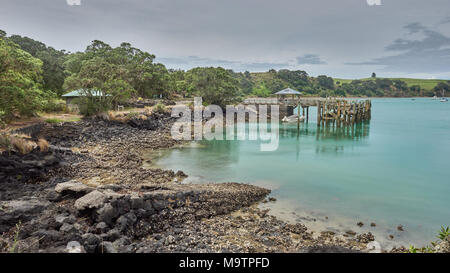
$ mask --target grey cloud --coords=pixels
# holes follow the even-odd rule
[[[199,67],[219,66],[227,69],[231,69],[235,71],[267,71],[270,69],[278,69],[285,68],[289,67],[289,63],[254,62],[249,62],[231,61],[227,60],[219,59],[206,58],[197,56],[189,56],[187,57],[165,57],[157,58],[156,61],[163,63],[169,68],[173,68],[190,69],[195,67]]]
[[[25,35],[57,48],[72,51],[83,51],[92,40],[97,39],[116,47],[124,40],[139,48],[156,55],[161,62],[172,68],[189,68],[193,66],[221,66],[237,70],[266,71],[271,68],[278,69],[285,68],[302,69],[306,63],[311,64],[308,68],[311,75],[324,74],[349,78],[364,77],[373,71],[373,67],[353,67],[344,65],[345,61],[375,60],[388,52],[393,55],[408,53],[412,44],[420,48],[423,44],[418,44],[410,37],[404,37],[407,33],[424,39],[424,23],[444,28],[440,21],[450,14],[448,0],[425,1],[421,0],[406,0],[384,1],[382,6],[368,6],[366,0],[341,1],[331,0],[284,0],[280,1],[266,0],[129,0],[125,1],[97,0],[81,0],[81,5],[69,6],[66,0],[0,0],[0,28],[11,34]],[[446,38],[438,35],[440,31],[433,28],[428,35],[435,43],[435,48],[446,42]],[[412,17],[417,23],[401,29]],[[386,51],[386,44],[391,44],[392,50]],[[406,75],[410,70],[399,71]],[[306,52],[314,56],[303,56]],[[75,3],[79,0],[68,0]]]
[[[386,50],[393,51],[404,51],[406,50],[411,51],[415,51],[434,50],[450,45],[450,38],[445,36],[438,32],[429,29],[423,26],[419,25],[419,27],[415,28],[415,31],[420,32],[426,36],[423,40],[411,40],[399,39],[395,40],[392,44],[386,47]],[[412,29],[407,27],[412,25],[411,24],[405,27],[410,30]]]
[[[412,34],[417,33],[426,29],[427,28],[420,23],[416,22],[414,23],[409,24],[404,27],[405,29],[409,30],[409,33]]]
[[[436,31],[430,29],[418,23],[414,23],[406,26],[405,28],[409,30],[409,34],[421,33],[424,37],[424,38],[416,40],[398,39],[386,47],[386,51],[397,51],[402,52],[396,55],[386,56],[374,59],[370,61],[357,63],[347,63],[351,65],[378,65],[385,66],[384,71],[395,72],[423,73],[450,72],[450,38]]]
[[[447,24],[450,23],[450,16],[449,16],[445,18],[439,23],[443,24]]]
[[[303,64],[311,64],[315,65],[320,64],[326,64],[326,62],[322,61],[320,57],[320,56],[313,54],[306,54],[303,56],[297,57],[296,59],[298,64],[302,65]]]

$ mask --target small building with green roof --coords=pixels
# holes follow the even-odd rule
[[[97,97],[102,97],[103,95],[102,91],[96,90],[79,89],[70,92],[61,96],[64,100],[65,98],[66,104],[71,104],[71,102],[75,99],[82,97],[90,96]],[[107,94],[106,96],[112,96],[108,94]]]

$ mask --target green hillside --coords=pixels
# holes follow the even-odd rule
[[[315,77],[308,76],[307,72],[298,70],[292,71],[284,70],[255,73],[246,73],[240,76],[241,83],[245,82],[247,88],[245,93],[260,96],[272,94],[287,87],[290,87],[302,91],[305,96],[319,96],[323,97],[332,96],[390,97],[432,96],[436,94],[435,86],[440,85],[439,89],[450,93],[450,81],[437,79],[388,78],[366,78],[357,80],[333,78],[323,75]]]
[[[420,85],[424,90],[432,90],[438,83],[442,82],[446,82],[449,80],[431,79],[422,79],[402,78],[388,78],[386,79],[395,80],[400,80],[406,82],[409,87],[416,85]],[[346,83],[350,83],[354,80],[348,79],[336,79],[338,78],[334,79],[335,83],[335,84],[342,83],[340,84]],[[364,81],[373,80],[373,78],[366,78],[362,79],[358,80]],[[377,78],[380,79],[385,79],[383,78]]]

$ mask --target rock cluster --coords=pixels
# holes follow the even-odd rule
[[[173,120],[168,113],[154,113],[145,117],[134,117],[123,123],[109,119],[107,115],[72,123],[45,125],[38,135],[50,141],[50,150],[47,155],[33,156],[29,161],[20,156],[6,156],[2,159],[20,163],[24,167],[16,169],[9,167],[2,169],[5,179],[0,184],[0,232],[4,233],[0,240],[0,251],[10,251],[12,245],[17,246],[15,251],[26,252],[99,252],[103,253],[122,252],[297,252],[354,251],[365,249],[364,238],[344,240],[329,232],[315,237],[303,224],[287,224],[252,205],[268,196],[269,190],[249,185],[233,183],[195,185],[179,183],[186,175],[181,172],[151,168],[143,168],[143,152],[171,147],[179,143],[171,138],[169,134]],[[20,180],[19,171],[27,174]],[[40,180],[33,179],[39,174]],[[275,203],[275,198],[269,197]]]
[[[36,181],[46,176],[49,170],[58,166],[62,159],[60,154],[51,152],[41,153],[38,148],[30,153],[24,155],[13,152],[3,152],[0,156],[0,181],[7,183],[12,182],[17,183],[31,180]]]
[[[165,188],[147,185],[142,185],[139,191],[131,190],[125,186],[111,185],[105,185],[95,188],[73,180],[57,184],[53,191],[59,195],[53,202],[38,200],[14,201],[1,202],[5,209],[0,216],[2,232],[6,232],[8,227],[5,223],[20,222],[27,222],[20,231],[20,238],[42,238],[38,245],[46,251],[66,252],[68,242],[79,242],[85,252],[132,252],[138,250],[131,246],[131,241],[138,241],[148,235],[160,232],[176,226],[183,225],[185,221],[198,221],[214,216],[222,215],[249,205],[265,197],[270,191],[253,186],[233,183],[214,185],[209,185],[182,187],[176,185]],[[23,247],[23,251],[29,250]]]

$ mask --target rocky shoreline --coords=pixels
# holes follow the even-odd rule
[[[149,253],[160,252],[366,252],[368,242],[375,240],[371,234],[359,234],[349,238],[342,238],[330,232],[323,232],[316,237],[301,223],[289,224],[279,220],[265,211],[257,208],[256,203],[267,199],[270,190],[245,184],[231,183],[194,185],[180,183],[185,174],[168,170],[143,168],[142,151],[168,148],[179,143],[171,138],[169,132],[173,120],[168,113],[153,113],[132,118],[125,123],[102,116],[73,123],[47,124],[41,128],[38,137],[44,138],[51,144],[49,152],[43,153],[36,150],[27,155],[3,153],[0,157],[0,233],[4,234],[0,240],[0,251],[5,252],[93,252],[102,253],[125,252]]]

